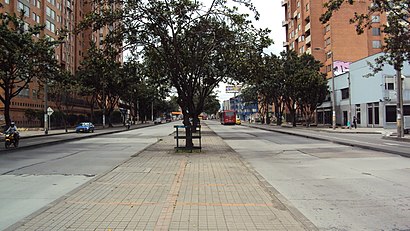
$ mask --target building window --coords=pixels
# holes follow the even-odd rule
[[[327,46],[331,44],[331,41],[330,37],[326,39],[325,42],[325,46]]]
[[[52,32],[55,33],[55,25],[51,22],[48,20],[46,20],[46,29],[47,29]]]
[[[372,21],[372,23],[379,23],[380,21],[380,16],[378,15],[373,15],[372,17],[371,15]]]
[[[297,19],[300,19],[300,13],[297,14]]]
[[[46,0],[53,5],[56,5],[56,1],[54,0]]]
[[[324,29],[325,33],[329,32],[330,30],[330,25],[328,25],[330,24],[326,25]]]
[[[388,90],[394,90],[394,83],[385,83],[385,89]]]
[[[55,19],[55,15],[56,15],[54,10],[50,9],[47,5],[46,12],[47,16],[53,19],[54,21]]]
[[[297,4],[297,8],[301,7],[300,6],[300,1],[298,1]]]
[[[22,89],[19,94],[19,97],[29,98],[29,88],[27,87],[23,89]]]
[[[20,11],[24,11],[24,16],[29,17],[30,17],[30,10],[29,6],[26,5],[19,1],[18,2],[17,4],[19,13]]]
[[[306,6],[306,11],[309,11],[309,3],[307,3]]]
[[[349,88],[343,88],[345,89],[341,89],[342,99],[348,99],[349,97]]]
[[[332,68],[331,65],[327,65],[326,68],[326,72],[331,72]]]
[[[379,40],[373,40],[372,43],[372,47],[375,48],[381,48],[381,41]]]
[[[5,0],[5,4],[9,4],[11,2],[9,0]]]
[[[375,36],[380,36],[381,35],[381,31],[380,28],[372,28],[372,35]]]
[[[41,8],[41,2],[38,0],[37,3],[36,7],[37,5],[37,8]]]
[[[330,51],[326,53],[326,59],[331,59],[332,56],[332,52]]]

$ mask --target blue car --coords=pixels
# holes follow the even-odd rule
[[[94,132],[94,125],[90,122],[80,122],[82,123],[78,124],[75,131],[78,133],[81,132]]]

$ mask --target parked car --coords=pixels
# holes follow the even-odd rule
[[[75,131],[78,133],[81,132],[92,132],[93,134],[94,130],[94,125],[90,122],[82,122],[78,124]]]

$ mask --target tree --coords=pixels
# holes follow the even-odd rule
[[[205,99],[204,108],[203,112],[204,112],[209,115],[213,115],[212,114],[216,115],[219,110],[221,106],[219,101],[217,97],[217,95],[213,94],[211,95],[210,95]]]
[[[315,60],[313,56],[305,54],[300,57],[301,61],[304,68],[300,70],[301,74],[300,82],[296,83],[299,87],[298,105],[306,123],[308,127],[313,120],[317,106],[321,104],[329,93],[326,79],[325,74],[321,73],[320,69],[322,65],[319,61]]]
[[[88,92],[91,96],[92,100],[91,107],[93,107],[95,101],[103,112],[103,115],[107,118],[109,126],[113,126],[110,120],[111,115],[118,103],[120,93],[123,89],[123,85],[128,83],[124,77],[123,72],[121,69],[121,63],[116,61],[116,56],[118,55],[118,51],[110,46],[105,49],[98,49],[96,45],[92,43],[84,60],[77,74],[78,76],[78,80],[83,87],[84,92]]]
[[[88,16],[82,26],[91,26],[95,29],[118,20],[122,22],[120,27],[114,29],[109,37],[114,41],[121,41],[124,37],[126,46],[133,50],[133,54],[141,54],[148,58],[150,64],[157,69],[158,74],[152,77],[166,77],[170,84],[176,89],[178,96],[178,103],[184,115],[184,123],[187,127],[187,140],[186,145],[189,149],[193,144],[190,138],[191,130],[198,122],[198,116],[203,110],[206,97],[210,95],[222,80],[227,77],[235,77],[247,74],[240,71],[240,64],[246,61],[246,55],[257,46],[264,46],[271,42],[266,37],[268,30],[255,30],[247,18],[247,14],[237,14],[237,8],[230,8],[226,5],[226,1],[214,0],[208,8],[205,7],[197,1],[180,0],[176,1],[166,0],[153,0],[148,2],[132,1],[120,1],[121,8],[100,9],[103,11]],[[245,5],[254,10],[249,1],[240,1]],[[95,5],[103,5],[104,1],[95,1]]]
[[[36,38],[44,28],[44,26],[31,26],[24,23],[24,11],[18,16],[15,14],[8,14],[6,13],[0,14],[0,87],[4,91],[0,96],[0,100],[4,105],[4,115],[7,126],[11,123],[10,112],[10,105],[13,98],[19,95],[22,90],[28,88],[30,83],[36,80],[40,80],[51,76],[57,72],[58,66],[54,56],[54,48],[61,40],[52,41],[46,38]]]
[[[409,0],[397,0],[393,1],[389,0],[373,0],[371,5],[366,13],[357,13],[357,11],[349,22],[356,23],[356,30],[358,34],[363,33],[365,29],[372,27],[373,15],[386,15],[387,23],[381,26],[382,32],[386,35],[384,41],[382,48],[385,54],[376,59],[376,66],[373,66],[374,73],[375,72],[381,71],[384,64],[386,63],[393,66],[396,71],[397,87],[398,91],[397,110],[397,131],[398,137],[402,137],[404,132],[403,133],[402,107],[401,88],[402,90],[401,70],[405,61],[410,62],[410,10],[410,4]],[[324,6],[328,9],[320,18],[323,24],[329,21],[335,11],[339,10],[343,4],[354,4],[354,0],[329,0]]]
[[[73,104],[72,100],[78,95],[80,91],[80,87],[77,81],[71,73],[67,71],[61,70],[60,73],[56,74],[50,82],[49,80],[49,92],[50,98],[55,104],[59,112],[60,118],[63,123],[65,131],[68,132],[67,124],[68,124],[67,118],[72,112],[75,105]]]
[[[313,56],[306,54],[299,56],[293,51],[289,51],[287,52],[282,52],[281,54],[283,62],[283,76],[284,84],[283,99],[290,113],[292,124],[295,128],[296,124],[296,112],[300,109],[309,123],[313,113],[318,104],[322,103],[327,93],[327,86],[323,74],[320,73],[320,69],[321,65],[320,62],[315,60]]]

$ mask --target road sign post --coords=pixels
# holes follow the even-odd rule
[[[47,108],[47,113],[46,117],[49,117],[45,119],[47,120],[45,121],[48,121],[48,130],[51,130],[51,115],[53,114],[54,110],[50,107]]]

